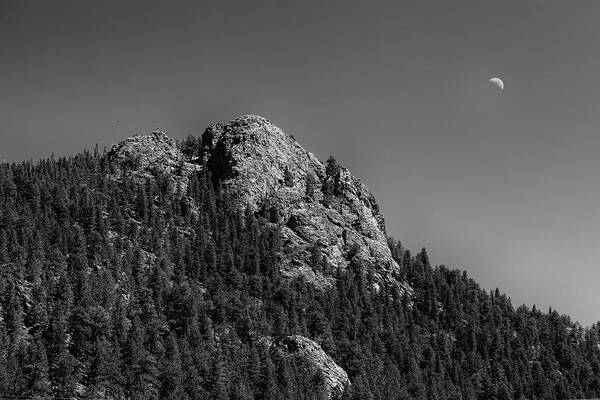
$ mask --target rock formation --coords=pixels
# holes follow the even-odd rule
[[[297,335],[293,335],[286,338],[284,342],[285,349],[291,356],[302,358],[309,366],[313,371],[317,371],[322,375],[324,383],[324,390],[328,399],[342,394],[346,386],[350,384],[347,373],[315,342],[305,337]]]
[[[240,203],[257,211],[265,213],[282,226],[283,246],[281,257],[283,273],[290,277],[302,275],[318,287],[323,288],[332,285],[333,275],[324,272],[346,267],[352,262],[371,268],[377,278],[383,278],[397,285],[406,293],[412,291],[408,285],[390,277],[399,267],[392,257],[386,240],[384,220],[373,194],[343,166],[328,172],[326,166],[311,153],[301,147],[295,139],[262,117],[249,115],[238,118],[226,124],[215,124],[206,129],[202,139],[203,152],[209,170]]]
[[[336,269],[347,268],[352,262],[372,272],[377,283],[384,280],[397,286],[407,295],[412,291],[409,285],[394,279],[393,274],[400,268],[392,257],[386,238],[384,221],[374,196],[365,185],[345,168],[334,164],[328,167],[306,150],[292,137],[261,116],[243,116],[224,124],[213,124],[204,131],[201,143],[201,156],[215,183],[219,182],[240,205],[262,214],[281,227],[283,245],[280,255],[282,274],[290,278],[303,276],[318,288],[324,289],[333,285]],[[113,147],[108,155],[120,165],[114,176],[129,172],[134,179],[142,182],[151,177],[166,177],[175,192],[179,187],[184,192],[191,173],[203,167],[196,160],[186,159],[174,141],[160,131],[148,135],[134,136]]]
[[[198,165],[188,162],[178,148],[177,143],[163,132],[157,131],[147,135],[135,135],[112,147],[108,155],[111,160],[115,162],[116,170],[114,176],[117,180],[125,173],[129,173],[132,178],[139,183],[145,183],[148,178],[164,178],[170,185],[171,191],[175,192],[179,189],[185,193],[189,179],[189,175],[193,172],[200,169]]]
[[[221,185],[238,204],[264,216],[272,223],[280,225],[282,237],[280,260],[282,274],[290,278],[302,276],[318,288],[326,290],[335,284],[335,270],[346,268],[353,263],[372,273],[377,287],[384,281],[394,285],[408,296],[413,290],[407,283],[396,279],[395,274],[400,268],[392,257],[386,238],[384,221],[374,196],[365,185],[345,168],[332,161],[325,165],[312,154],[299,145],[295,139],[262,117],[249,115],[238,118],[228,123],[212,125],[206,129],[192,157],[184,155],[177,143],[161,132],[134,136],[114,146],[109,154],[115,180],[127,176],[140,183],[145,183],[147,179],[157,178],[166,180],[172,188],[172,193],[184,194],[191,174],[206,167],[215,184]],[[270,346],[275,346],[287,356],[298,358],[309,370],[322,376],[324,391],[329,399],[341,393],[350,382],[347,374],[317,343],[305,337],[296,335],[288,337],[276,345],[267,336],[260,339]]]

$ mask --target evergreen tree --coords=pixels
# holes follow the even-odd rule
[[[284,182],[287,187],[293,187],[295,183],[294,181],[294,177],[288,167],[287,166],[284,170]]]

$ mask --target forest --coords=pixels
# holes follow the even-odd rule
[[[396,278],[407,281],[415,290],[410,298],[389,284],[373,285],[373,272],[362,264],[332,271],[318,262],[313,266],[335,276],[335,287],[328,291],[318,290],[302,278],[284,280],[279,267],[280,226],[264,215],[240,208],[203,168],[193,174],[185,190],[173,187],[167,177],[157,176],[142,183],[130,178],[125,167],[115,178],[117,169],[105,151],[94,149],[74,156],[0,165],[0,398],[13,399],[286,399],[293,400],[324,399],[323,377],[305,368],[301,359],[285,356],[276,345],[289,335],[298,334],[316,341],[348,374],[351,384],[337,396],[343,399],[559,399],[600,397],[600,324],[585,328],[555,310],[513,305],[505,293],[484,290],[462,270],[431,265],[425,248],[413,253],[389,237],[391,252],[401,268]]]

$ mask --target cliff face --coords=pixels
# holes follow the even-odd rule
[[[250,115],[240,117],[227,123],[212,125],[205,130],[201,143],[201,155],[215,182],[219,182],[240,205],[262,214],[281,226],[283,244],[280,256],[282,273],[289,278],[302,276],[322,290],[333,285],[336,269],[347,268],[352,262],[371,269],[378,282],[386,281],[398,287],[407,295],[412,291],[409,285],[391,277],[400,268],[392,257],[386,238],[384,220],[374,196],[365,185],[342,166],[327,167],[294,139],[263,117]],[[201,169],[201,165],[185,157],[172,139],[162,132],[154,132],[149,135],[136,135],[112,147],[109,155],[119,166],[114,175],[116,179],[126,172],[142,184],[149,178],[163,178],[170,186],[173,193],[179,190],[185,192],[190,174]]]
[[[281,256],[282,272],[289,277],[303,275],[317,287],[325,288],[334,284],[332,272],[339,268],[346,268],[352,261],[364,266],[371,266],[377,278],[386,280],[397,285],[407,294],[412,290],[407,284],[397,281],[390,276],[400,268],[392,257],[386,239],[384,221],[374,196],[364,184],[343,167],[331,171],[311,153],[300,146],[296,140],[261,116],[242,116],[226,124],[216,124],[207,128],[202,138],[203,156],[210,171],[240,203],[266,215],[273,221],[282,225],[283,247]]]

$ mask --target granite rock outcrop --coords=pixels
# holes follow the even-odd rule
[[[214,124],[207,128],[202,137],[202,151],[206,164],[214,179],[218,180],[241,204],[267,216],[282,227],[283,245],[281,255],[282,272],[289,277],[303,276],[318,287],[323,288],[333,285],[334,271],[339,268],[347,268],[350,263],[356,263],[372,271],[376,278],[386,280],[396,285],[405,293],[411,293],[410,285],[394,279],[394,273],[401,269],[392,257],[387,241],[384,220],[374,196],[364,184],[344,167],[336,165],[325,165],[297,142],[293,136],[285,133],[262,116],[246,115],[224,124]]]
[[[207,167],[214,182],[222,186],[242,208],[248,207],[281,227],[282,245],[280,256],[281,273],[288,278],[303,276],[320,290],[334,286],[336,270],[348,268],[351,264],[360,265],[362,270],[373,274],[376,287],[385,281],[396,286],[405,294],[411,295],[412,289],[407,283],[396,279],[400,268],[393,258],[387,242],[384,219],[373,194],[362,182],[341,165],[331,161],[325,164],[299,144],[293,136],[285,133],[265,118],[248,114],[228,122],[211,125],[204,132],[194,159],[183,154],[177,143],[163,132],[154,132],[148,135],[136,135],[112,147],[108,157],[117,165],[113,175],[118,178],[126,174],[141,183],[152,177],[163,179],[170,185],[172,193],[184,193],[191,174]]]
[[[149,179],[164,179],[169,185],[172,194],[179,190],[185,194],[190,174],[200,169],[199,165],[189,162],[184,156],[178,147],[176,142],[165,133],[161,131],[156,131],[149,134],[134,135],[116,145],[112,146],[107,157],[112,161],[115,168],[113,175],[114,179],[120,179],[123,175],[127,175],[137,182],[143,184]]]

